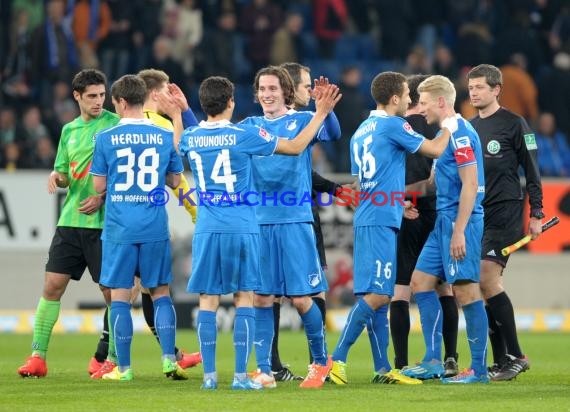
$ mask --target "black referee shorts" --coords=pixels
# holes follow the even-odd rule
[[[51,272],[70,275],[72,280],[80,280],[87,267],[95,284],[99,282],[101,272],[102,252],[101,236],[102,230],[98,229],[93,229],[69,227],[57,227],[49,251],[48,260],[46,264],[46,272]]]
[[[484,231],[482,243],[481,259],[494,261],[504,267],[506,266],[509,256],[502,256],[501,251],[504,247],[508,246],[520,240],[523,236],[523,228],[522,219],[523,205],[521,201],[504,201],[485,207],[484,212]]]
[[[421,210],[418,218],[414,220],[403,219],[397,240],[397,271],[396,284],[406,286],[410,285],[411,277],[414,270],[420,253],[430,233],[434,228],[436,217],[436,211],[432,210]]]

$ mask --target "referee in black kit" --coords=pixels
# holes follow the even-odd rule
[[[473,68],[468,74],[468,85],[471,104],[478,110],[478,115],[470,121],[479,135],[483,147],[486,190],[484,202],[485,223],[483,239],[480,286],[485,300],[489,324],[489,334],[493,352],[494,363],[489,372],[492,380],[511,380],[521,373],[529,369],[529,360],[522,352],[518,341],[513,306],[503,287],[502,274],[509,257],[501,256],[501,249],[519,240],[523,234],[522,220],[523,202],[523,193],[521,189],[518,172],[519,165],[523,167],[530,201],[530,221],[528,232],[534,241],[541,233],[541,221],[544,217],[542,210],[542,189],[537,160],[537,147],[535,137],[525,120],[521,117],[500,106],[498,99],[502,86],[502,73],[496,66],[482,64]]]
[[[397,274],[394,295],[390,304],[390,329],[395,355],[395,368],[400,369],[408,365],[408,340],[410,329],[409,303],[411,295],[410,280],[420,253],[431,231],[433,230],[436,218],[436,198],[434,185],[426,183],[431,174],[433,160],[416,153],[412,154],[408,153],[406,160],[406,188],[408,192],[419,191],[425,194],[417,197],[416,208],[420,214],[417,219],[403,219],[397,240]],[[445,349],[444,363],[445,377],[455,376],[458,372],[457,359],[457,351],[458,307],[450,286],[446,282],[437,286],[443,317],[443,328],[442,332]],[[430,75],[412,75],[407,78],[411,101],[405,118],[415,131],[430,139],[434,138],[439,129],[439,125],[429,125],[423,116],[419,112],[419,95],[417,89],[420,83]]]

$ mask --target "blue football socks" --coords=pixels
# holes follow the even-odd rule
[[[236,315],[234,321],[234,328],[233,339],[235,354],[235,373],[238,378],[242,379],[246,377],[247,365],[251,352],[254,334],[255,332],[255,310],[251,307],[238,307],[236,310]]]
[[[258,367],[262,373],[271,374],[271,348],[274,335],[274,327],[273,306],[269,307],[255,307],[255,333],[253,343]]]
[[[216,365],[215,361],[217,333],[216,316],[216,312],[203,310],[198,311],[198,321],[197,332],[203,363],[204,376],[216,372]]]
[[[117,356],[117,361],[120,372],[123,372],[130,368],[131,362],[131,352],[130,354],[133,332],[133,324],[131,312],[131,307],[130,303],[122,301],[112,301],[110,308],[110,313],[112,332],[115,342],[115,349]]]
[[[487,339],[487,333],[488,321],[483,301],[479,300],[463,306],[463,310],[466,321],[466,330],[472,357],[471,369],[475,371],[476,376],[487,375],[486,359]]]
[[[316,304],[311,301],[310,309],[304,314],[301,315],[312,356],[315,363],[321,365],[326,365],[328,358],[324,328],[321,312]]]
[[[383,369],[387,372],[392,369],[388,359],[387,351],[389,344],[389,327],[387,314],[389,306],[387,305],[383,305],[375,311],[373,318],[368,321],[367,326],[368,337],[370,341],[374,364],[374,371],[377,372]]]
[[[363,299],[359,299],[357,303],[353,307],[349,313],[347,320],[332,357],[332,360],[346,362],[349,350],[352,345],[358,338],[362,332],[368,321],[370,321],[374,315],[374,311]]]
[[[442,341],[442,308],[437,293],[433,290],[431,291],[421,292],[415,293],[415,298],[419,309],[423,335],[426,348],[426,352],[423,361],[428,362],[435,360],[441,361]]]
[[[155,329],[157,333],[162,351],[163,358],[168,358],[173,361],[176,361],[175,353],[176,321],[176,317],[174,307],[170,296],[163,296],[153,301],[154,311],[154,321]]]

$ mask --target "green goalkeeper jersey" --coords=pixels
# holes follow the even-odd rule
[[[98,229],[103,229],[104,209],[102,206],[97,212],[89,215],[78,212],[82,200],[97,194],[93,186],[93,178],[89,172],[91,165],[95,143],[94,136],[100,131],[116,125],[119,120],[119,116],[104,109],[102,113],[98,118],[86,122],[80,117],[65,125],[62,130],[55,162],[54,170],[67,175],[70,183],[62,210],[57,226]]]

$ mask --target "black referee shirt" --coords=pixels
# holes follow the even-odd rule
[[[519,165],[523,167],[526,180],[526,188],[529,194],[531,209],[542,209],[542,188],[537,159],[537,147],[535,137],[524,118],[502,107],[492,115],[483,119],[477,116],[470,121],[479,135],[484,157],[484,166],[486,190],[483,206],[486,207],[502,201],[522,200],[523,196],[518,171]]]

